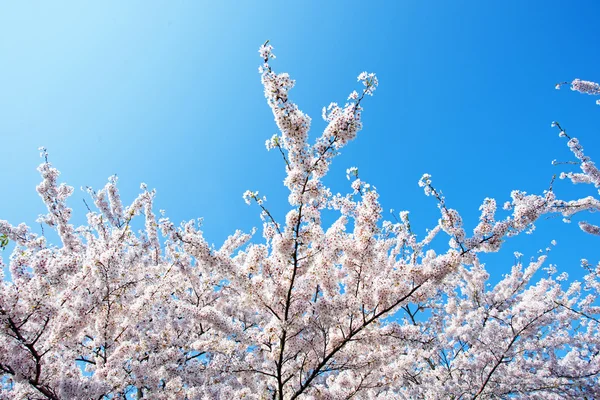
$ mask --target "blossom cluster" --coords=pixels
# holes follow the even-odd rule
[[[556,89],[560,89],[561,85],[566,84],[571,84],[571,90],[586,94],[593,95],[597,96],[600,95],[600,84],[595,82],[582,80],[578,79],[574,79],[571,83],[567,82],[560,83],[555,86]],[[596,105],[600,105],[600,99],[596,101]]]
[[[18,398],[71,399],[343,399],[354,398],[447,399],[529,398],[533,399],[600,398],[600,265],[582,259],[583,281],[570,281],[543,254],[527,263],[518,252],[507,274],[492,287],[480,254],[500,251],[509,237],[530,231],[541,217],[558,213],[567,219],[578,213],[600,210],[600,202],[595,195],[569,200],[560,199],[552,188],[539,195],[515,190],[502,208],[490,197],[481,203],[478,224],[471,230],[426,173],[418,183],[438,207],[439,217],[423,238],[413,231],[408,211],[399,212],[392,222],[385,220],[377,189],[361,179],[355,166],[347,170],[348,194],[333,194],[323,180],[340,149],[354,139],[362,127],[362,102],[379,85],[375,74],[360,73],[361,91],[352,91],[343,107],[333,102],[322,111],[327,126],[312,144],[309,139],[310,120],[288,96],[295,83],[288,75],[272,71],[273,47],[266,42],[259,51],[263,63],[259,70],[266,98],[279,132],[266,142],[267,149],[277,149],[285,163],[289,209],[282,222],[275,218],[258,192],[248,190],[242,195],[247,204],[259,206],[263,225],[262,239],[237,229],[219,248],[206,242],[200,219],[176,225],[161,210],[158,218],[152,210],[156,193],[142,184],[140,194],[126,207],[122,202],[114,175],[101,190],[86,189],[95,207],[87,213],[87,226],[73,227],[67,201],[74,189],[58,182],[59,174],[42,149],[43,162],[38,169],[43,179],[37,189],[48,211],[38,221],[57,232],[61,242],[55,246],[23,224],[15,226],[0,219],[0,235],[8,240],[12,251],[0,287],[0,399]],[[578,173],[567,172],[560,177],[599,188],[600,174],[576,138],[570,138],[556,123],[582,170]],[[598,235],[600,227],[580,221],[581,230]],[[572,86],[588,94],[595,86],[579,81]],[[448,239],[440,246],[438,236]]]

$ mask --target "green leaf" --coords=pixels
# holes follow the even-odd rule
[[[3,251],[5,249],[9,242],[7,235],[3,234],[4,235],[0,235],[0,247]]]

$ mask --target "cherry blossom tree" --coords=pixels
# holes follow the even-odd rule
[[[243,194],[246,202],[259,208],[263,222],[262,235],[237,231],[218,248],[206,242],[198,220],[178,225],[152,211],[155,193],[142,185],[140,194],[128,207],[122,203],[114,176],[101,191],[88,190],[95,209],[88,208],[87,225],[74,227],[67,201],[74,189],[58,182],[59,172],[49,163],[47,151],[42,148],[41,182],[36,189],[49,210],[38,221],[56,231],[61,242],[55,246],[23,224],[16,226],[0,219],[1,246],[14,245],[0,291],[0,399],[92,399],[144,398],[167,399],[341,399],[358,398],[450,399],[527,398],[535,399],[600,398],[600,309],[598,305],[600,264],[581,260],[586,273],[582,282],[573,281],[546,262],[547,254],[526,262],[519,253],[511,270],[492,288],[488,283],[489,274],[480,259],[481,253],[498,252],[508,238],[531,230],[535,222],[544,215],[559,214],[568,219],[575,214],[600,210],[600,203],[596,196],[562,200],[551,186],[539,196],[515,191],[500,212],[494,199],[483,200],[479,222],[469,234],[458,211],[452,209],[426,173],[418,183],[439,207],[439,219],[421,240],[411,228],[408,212],[400,212],[393,221],[385,221],[377,190],[359,177],[358,168],[348,168],[349,194],[333,194],[323,181],[335,156],[362,129],[363,102],[376,91],[378,81],[374,73],[360,73],[361,90],[352,92],[343,106],[332,102],[322,113],[327,126],[313,144],[308,141],[311,121],[288,96],[295,83],[287,74],[272,70],[273,48],[266,42],[259,50],[263,63],[259,69],[265,96],[280,132],[265,143],[282,157],[289,205],[285,221],[278,221],[269,210],[266,198],[253,190]],[[554,123],[578,162],[582,172],[565,172],[559,177],[600,188],[600,173],[577,140],[568,136],[558,123]],[[596,83],[573,80],[572,89],[599,95]],[[600,227],[581,221],[582,231],[598,235]],[[446,247],[431,243],[437,236],[447,236]],[[331,225],[322,223],[326,213],[338,216]]]

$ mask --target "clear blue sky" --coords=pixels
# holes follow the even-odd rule
[[[108,176],[117,173],[125,202],[134,199],[141,181],[158,190],[156,209],[163,208],[175,222],[203,216],[208,239],[218,244],[237,228],[260,226],[257,210],[244,205],[241,195],[247,189],[258,190],[269,197],[269,204],[279,218],[286,212],[282,162],[276,153],[267,153],[263,142],[277,131],[260,86],[258,47],[268,38],[275,47],[275,70],[289,72],[298,83],[291,96],[313,119],[313,138],[324,126],[319,110],[332,101],[342,102],[356,86],[356,76],[363,70],[377,73],[381,84],[375,96],[365,101],[364,130],[336,161],[326,182],[336,191],[346,192],[345,169],[357,165],[362,178],[378,187],[384,209],[411,210],[413,223],[422,232],[439,218],[434,200],[423,195],[416,182],[424,172],[432,174],[435,186],[443,190],[449,205],[464,213],[468,229],[474,227],[480,203],[486,195],[504,203],[513,188],[541,194],[558,168],[550,165],[552,159],[571,160],[570,152],[549,123],[558,119],[571,135],[578,136],[590,154],[600,161],[600,109],[591,97],[553,89],[556,82],[579,78],[600,81],[598,44],[600,5],[594,1],[504,1],[403,1],[369,2],[197,1],[57,2],[19,1],[0,5],[0,157],[2,172],[0,183],[0,219],[32,224],[44,208],[36,192],[39,145],[47,146],[52,163],[62,171],[62,179],[77,189],[71,200],[76,222],[84,222],[83,185],[102,188]],[[541,223],[534,235],[509,241],[509,248],[530,255],[555,237],[559,243],[551,258],[563,270],[576,271],[578,258],[598,259],[597,239],[583,235],[575,224],[564,225],[557,219]],[[510,255],[494,259],[493,270],[508,271]],[[574,188],[559,181],[557,191],[568,197]],[[595,193],[589,188],[580,193]]]

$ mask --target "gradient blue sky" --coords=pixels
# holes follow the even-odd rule
[[[277,131],[260,86],[258,47],[268,38],[275,48],[274,70],[289,72],[298,83],[291,96],[313,119],[312,137],[316,137],[324,125],[319,110],[333,100],[343,103],[350,91],[357,88],[356,77],[363,70],[377,73],[381,84],[375,96],[365,101],[365,128],[336,161],[326,181],[336,191],[347,192],[346,167],[358,166],[361,177],[378,187],[384,209],[409,210],[418,232],[434,225],[438,217],[435,200],[425,197],[416,182],[425,171],[433,175],[434,184],[446,194],[448,205],[463,213],[469,230],[475,225],[481,201],[489,195],[504,203],[514,188],[541,194],[559,168],[551,166],[552,159],[571,160],[570,152],[549,123],[558,119],[570,135],[579,137],[589,154],[600,160],[600,109],[591,97],[553,89],[555,83],[576,78],[600,81],[598,44],[600,5],[594,1],[455,1],[320,2],[248,1],[158,1],[60,2],[20,1],[0,4],[0,156],[2,171],[0,183],[0,219],[31,224],[45,208],[36,193],[38,146],[45,145],[63,180],[77,189],[71,200],[76,224],[85,221],[82,186],[103,187],[108,176],[117,173],[125,202],[133,200],[142,181],[158,191],[156,210],[162,208],[176,222],[202,216],[208,240],[217,244],[236,229],[261,225],[257,210],[244,205],[241,195],[247,188],[268,195],[269,206],[280,219],[287,210],[282,182],[284,172],[280,156],[265,151],[264,141]],[[583,234],[575,224],[565,225],[557,219],[542,222],[534,235],[509,240],[508,254],[489,257],[493,270],[508,272],[514,249],[530,255],[556,237],[558,244],[551,259],[562,270],[577,271],[580,257],[598,261],[597,239]],[[560,182],[555,187],[566,198],[595,191]]]

